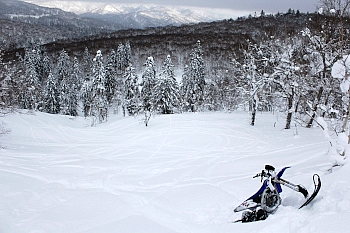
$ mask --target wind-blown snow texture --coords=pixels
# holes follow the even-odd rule
[[[111,116],[108,122],[89,128],[90,122],[82,117],[75,118],[34,112],[11,114],[1,118],[13,132],[1,137],[0,164],[0,232],[5,233],[63,232],[86,233],[116,232],[121,233],[162,233],[185,232],[201,233],[226,232],[347,232],[350,225],[350,170],[348,164],[329,173],[328,143],[319,128],[283,130],[284,119],[268,114],[258,115],[255,127],[249,126],[249,116],[245,113],[226,114],[222,113],[212,113],[165,115],[153,117],[148,127],[144,126],[141,118]],[[302,195],[286,188],[282,192],[282,203],[277,212],[264,221],[246,224],[231,222],[241,217],[241,213],[233,213],[233,209],[260,187],[260,180],[251,178],[262,169],[267,162],[279,169],[285,166],[293,166],[285,172],[284,178],[296,184],[302,184],[312,192],[312,174],[319,173],[323,183],[318,197],[306,208],[298,210],[303,201]]]

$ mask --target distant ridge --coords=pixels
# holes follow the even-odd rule
[[[247,15],[250,13],[225,9],[216,9],[181,6],[169,6],[150,4],[115,4],[96,2],[70,1],[59,1],[37,0],[27,0],[25,1],[42,6],[53,8],[57,8],[80,15],[80,16],[94,18],[120,24],[127,28],[141,28],[161,26],[187,24],[191,23],[208,22],[225,19],[236,18],[243,15]]]

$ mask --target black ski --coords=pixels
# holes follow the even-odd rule
[[[313,179],[313,180],[315,187],[314,191],[310,197],[308,198],[307,199],[304,203],[304,204],[299,207],[299,209],[300,209],[309,204],[317,195],[321,187],[321,180],[318,174],[314,174]],[[317,181],[316,183],[315,177],[317,177]]]

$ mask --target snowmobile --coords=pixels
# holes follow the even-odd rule
[[[299,208],[299,209],[309,204],[317,195],[321,187],[321,181],[319,175],[315,174],[314,173],[313,180],[315,187],[313,192],[310,196],[307,190],[304,186],[300,185],[296,185],[288,181],[281,178],[286,169],[291,167],[285,167],[280,171],[276,175],[274,167],[270,165],[266,165],[264,170],[253,177],[254,178],[261,177],[262,186],[256,193],[247,199],[237,207],[234,210],[234,212],[239,212],[245,210],[242,214],[242,218],[234,222],[251,222],[256,221],[263,220],[267,218],[269,214],[274,213],[278,207],[281,203],[281,199],[280,194],[282,191],[281,185],[285,186],[303,194],[306,200]]]

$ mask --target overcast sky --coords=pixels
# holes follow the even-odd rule
[[[286,12],[289,8],[303,12],[314,12],[319,1],[320,0],[80,0],[83,1],[101,2],[120,3],[141,3],[145,4],[147,3],[156,4],[171,5],[194,6],[200,7],[221,8],[228,8],[234,10],[241,10],[255,12],[259,12],[263,10],[268,13]]]

